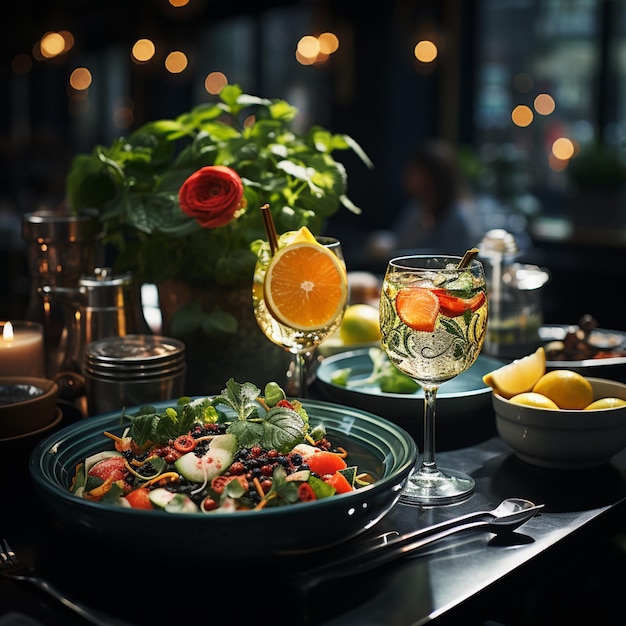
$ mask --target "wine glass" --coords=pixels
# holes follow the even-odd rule
[[[259,251],[254,276],[252,294],[254,315],[262,331],[271,341],[287,350],[292,356],[292,361],[286,375],[285,391],[290,395],[301,398],[307,398],[308,375],[309,365],[316,347],[333,334],[340,326],[347,303],[347,285],[346,289],[346,298],[338,315],[317,328],[302,330],[281,323],[272,315],[266,304],[263,286],[266,272],[271,256],[269,245],[264,244]],[[345,268],[345,262],[340,241],[334,237],[316,236],[316,240],[336,255],[341,261]]]
[[[473,492],[475,484],[473,478],[456,470],[438,468],[435,457],[435,430],[436,396],[439,387],[468,369],[477,359],[486,333],[488,310],[485,278],[482,264],[473,258],[464,268],[461,257],[437,255],[409,255],[391,259],[388,263],[383,283],[380,305],[381,342],[391,362],[399,369],[421,385],[424,393],[424,441],[421,461],[409,477],[401,496],[403,502],[427,505],[449,504],[465,499]]]

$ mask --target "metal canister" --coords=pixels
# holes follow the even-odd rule
[[[85,347],[83,372],[85,377],[88,415],[94,415],[142,405],[149,405],[183,396],[186,370],[185,357],[185,345],[179,340],[163,336],[138,334],[105,338],[90,343]]]
[[[495,229],[486,233],[480,245],[480,257],[484,263],[489,301],[489,318],[484,346],[485,353],[498,358],[513,359],[523,356],[536,349],[540,344],[539,329],[543,323],[543,310],[541,298],[543,288],[550,278],[549,270],[533,265],[514,262],[521,255],[513,234],[501,229]]]
[[[92,342],[102,338],[144,333],[149,330],[143,314],[140,291],[130,272],[115,275],[110,267],[98,267],[90,274],[85,274],[80,277],[77,285],[69,287],[44,286],[41,291],[54,302],[63,304],[67,310],[67,346],[61,366],[61,372],[80,372],[85,346]]]
[[[61,211],[42,211],[24,214],[22,222],[22,236],[27,244],[27,259],[30,276],[30,294],[25,319],[43,323],[46,354],[46,373],[49,378],[54,377],[61,368],[67,346],[66,324],[68,323],[65,308],[42,291],[42,287],[75,287],[81,275],[92,272],[95,268],[103,263],[104,251],[101,243],[104,233],[103,227],[97,211],[89,211],[76,215]]]

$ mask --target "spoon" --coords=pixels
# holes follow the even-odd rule
[[[534,516],[544,505],[537,505],[528,500],[517,498],[504,499],[494,510],[474,512],[388,539],[388,535],[381,537],[383,542],[327,561],[320,565],[307,571],[302,574],[301,587],[305,589],[316,585],[320,582],[348,575],[359,574],[414,552],[419,549],[458,532],[475,529],[482,529],[494,534],[513,530]]]

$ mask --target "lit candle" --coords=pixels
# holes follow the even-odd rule
[[[41,377],[45,376],[44,361],[43,326],[38,323],[26,321],[15,321],[11,322],[0,323],[3,327],[0,339],[0,376],[17,377],[15,376]]]

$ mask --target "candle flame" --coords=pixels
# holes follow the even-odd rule
[[[7,322],[4,326],[3,333],[3,339],[6,340],[10,341],[14,339],[14,337],[13,326],[11,322]]]

